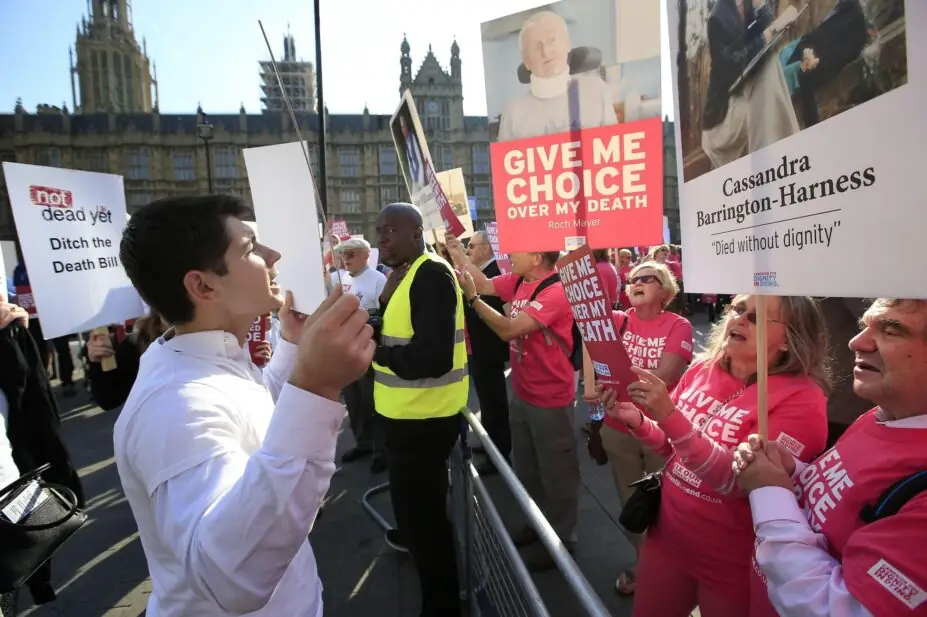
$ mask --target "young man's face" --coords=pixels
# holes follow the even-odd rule
[[[251,320],[279,309],[283,303],[283,297],[281,291],[274,281],[276,274],[275,265],[281,257],[280,253],[257,242],[250,227],[237,218],[229,217],[226,222],[226,228],[229,241],[229,246],[225,254],[227,272],[224,276],[216,277],[217,294],[216,298],[223,311],[235,322]]]

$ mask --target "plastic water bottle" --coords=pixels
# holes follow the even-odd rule
[[[605,415],[605,408],[603,403],[598,402],[593,404],[589,404],[589,417],[592,422],[596,422],[604,420]]]

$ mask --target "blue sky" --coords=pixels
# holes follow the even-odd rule
[[[199,102],[208,113],[236,112],[243,102],[249,114],[260,112],[258,61],[269,58],[256,21],[262,20],[278,59],[282,54],[282,39],[288,25],[295,38],[297,55],[315,63],[312,0],[133,0],[132,18],[137,40],[145,38],[149,56],[156,62],[162,113],[191,113]],[[461,49],[465,114],[486,114],[479,23],[540,4],[539,0],[433,0],[426,2],[407,0],[321,0],[323,71],[326,104],[332,113],[360,113],[366,104],[372,113],[392,113],[398,101],[399,49],[403,33],[407,34],[416,71],[431,44],[439,61],[446,69],[455,36]],[[68,46],[73,44],[79,19],[87,13],[87,0],[0,0],[0,59],[0,113],[11,111],[18,96],[30,111],[39,103],[72,105],[68,67]],[[664,113],[673,118],[664,13],[663,51]]]

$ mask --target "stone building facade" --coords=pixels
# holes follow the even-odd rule
[[[242,152],[244,148],[297,141],[288,112],[270,110],[250,115],[242,106],[237,114],[207,114],[201,109],[189,114],[161,114],[158,108],[156,79],[147,73],[148,56],[133,38],[129,0],[93,0],[93,14],[78,27],[78,61],[73,71],[80,83],[80,104],[73,108],[42,105],[32,114],[18,101],[12,114],[0,114],[0,160],[123,175],[129,213],[154,199],[174,195],[192,195],[212,191],[238,195],[250,203],[250,194]],[[460,48],[454,41],[446,70],[430,47],[415,70],[409,42],[404,38],[400,47],[400,79],[397,95],[408,88],[414,95],[436,170],[463,168],[469,195],[477,201],[478,221],[493,220],[488,118],[464,115]],[[376,214],[384,203],[408,199],[388,125],[390,116],[369,113],[367,109],[358,114],[332,114],[325,110],[327,131],[327,195],[323,196],[329,212],[345,219],[352,231],[374,239]],[[0,241],[16,237],[5,184],[0,182]],[[310,111],[296,111],[302,138],[318,143],[319,115]],[[678,191],[667,186],[666,201],[675,238],[678,242]],[[670,129],[666,143],[667,181],[675,188],[675,143]],[[121,80],[100,67],[112,67],[115,56],[123,58]],[[318,153],[315,143],[309,147],[316,177]],[[203,124],[211,127],[208,141],[201,139]],[[133,95],[125,89],[131,83]]]

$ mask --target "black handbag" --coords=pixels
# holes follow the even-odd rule
[[[59,547],[79,529],[87,519],[87,515],[79,509],[76,494],[66,486],[44,482],[40,476],[51,467],[46,464],[26,474],[0,490],[0,593],[6,593],[18,588],[57,551]]]
[[[660,507],[663,469],[646,475],[642,478],[628,485],[635,489],[622,508],[619,518],[621,525],[629,532],[639,534],[644,533],[657,519]]]
[[[639,534],[643,533],[656,522],[660,510],[662,479],[666,466],[661,470],[651,473],[628,485],[635,489],[622,508],[619,521],[627,531]],[[703,426],[704,427],[713,416],[715,411],[722,409],[744,392],[746,388],[740,388],[738,391],[716,406]]]

